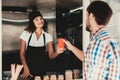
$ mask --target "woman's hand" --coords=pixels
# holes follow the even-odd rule
[[[19,65],[18,63],[15,69],[15,64],[11,64],[11,74],[12,72],[11,76],[12,75],[10,80],[17,80],[18,77],[21,70],[22,70],[23,66],[24,65]]]
[[[57,46],[56,54],[57,52],[57,54],[61,54],[67,49],[63,48],[60,48]]]
[[[28,66],[24,67],[24,71],[22,75],[20,76],[24,79],[25,79],[29,77],[33,77],[33,75],[31,75],[28,67],[26,67]]]

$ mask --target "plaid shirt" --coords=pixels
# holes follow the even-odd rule
[[[106,31],[105,28],[101,28],[93,35],[92,35],[91,39],[86,51],[84,58],[85,58],[83,66],[83,80],[120,80],[120,49],[118,45],[115,40],[111,37],[110,36]]]

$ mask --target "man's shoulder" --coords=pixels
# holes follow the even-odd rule
[[[107,41],[113,38],[106,32],[104,32],[100,34],[96,37],[96,41],[97,40]]]
[[[108,34],[109,35],[99,36],[97,39],[97,41],[101,41],[103,44],[110,45],[114,45],[112,44],[117,45],[118,45],[118,44],[115,38]]]

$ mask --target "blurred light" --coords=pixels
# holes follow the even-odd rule
[[[72,10],[70,10],[70,13],[74,12],[78,10],[82,10],[83,8],[84,7],[80,7],[76,8]]]

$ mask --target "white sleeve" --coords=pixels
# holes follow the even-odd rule
[[[25,31],[24,30],[20,36],[20,40],[21,39],[25,41],[28,42],[28,41],[30,34],[29,32]]]
[[[46,43],[53,41],[53,39],[51,35],[52,34],[46,33],[48,34],[44,36],[47,36],[45,37],[46,39]]]

